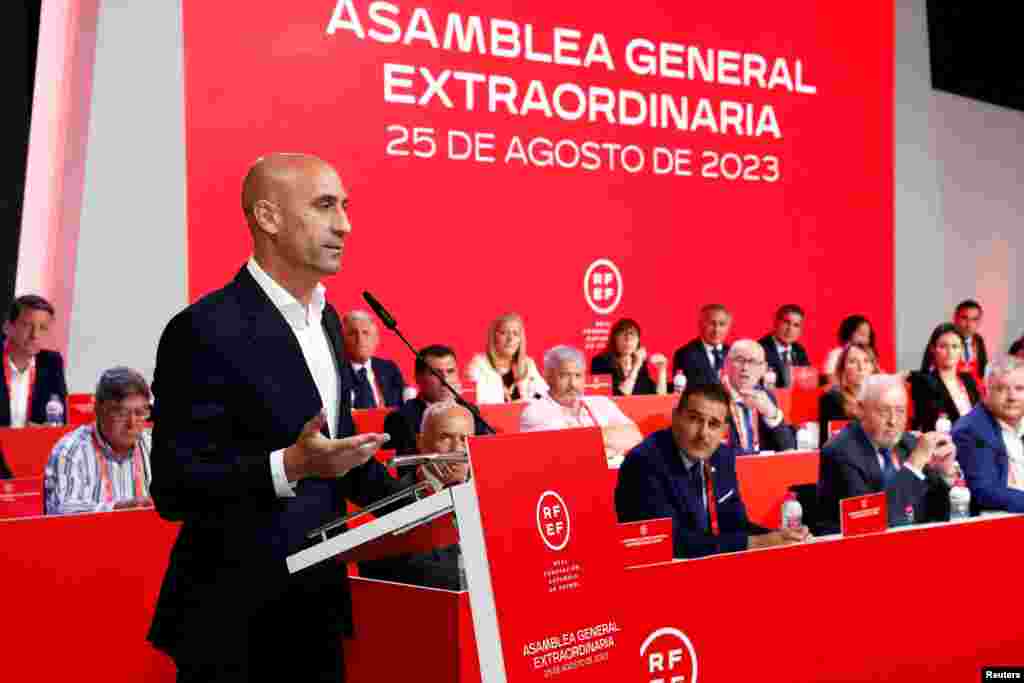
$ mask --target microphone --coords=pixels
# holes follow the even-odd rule
[[[394,456],[388,461],[388,466],[395,468],[413,465],[436,463],[443,463],[464,464],[468,463],[468,457],[466,453],[462,452],[453,452],[445,454],[424,454],[404,456]]]
[[[395,330],[397,326],[396,321],[376,298],[369,292],[364,290],[363,295],[364,299],[374,312],[378,316],[385,327],[391,330]]]
[[[460,393],[451,386],[441,373],[427,363],[420,352],[412,345],[398,329],[396,321],[373,295],[364,290],[363,295],[364,299],[378,317],[384,326],[395,333],[399,338],[426,367],[429,372],[437,378],[444,387],[448,389],[457,404],[467,409],[483,426],[489,434],[497,434],[496,430],[482,418],[478,409],[463,398]]]

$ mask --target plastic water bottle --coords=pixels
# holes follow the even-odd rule
[[[797,431],[796,437],[798,450],[816,450],[818,447],[818,428],[817,424],[808,422],[801,425]]]
[[[782,528],[788,528],[792,529],[801,527],[803,511],[795,493],[789,492],[786,496],[781,511],[781,524]]]
[[[970,516],[970,502],[971,498],[970,491],[963,479],[958,479],[950,490],[950,521],[966,519]]]
[[[50,398],[46,404],[45,408],[46,418],[46,424],[50,426],[62,426],[64,423],[64,408],[59,396],[54,394]]]
[[[776,372],[772,368],[768,368],[764,374],[762,381],[765,388],[770,390],[775,388],[777,383],[777,379]]]
[[[687,382],[685,374],[680,370],[676,372],[673,378],[673,389],[674,393],[680,394],[684,392]]]
[[[903,517],[904,517],[903,523],[906,525],[914,525],[914,511],[913,506],[908,504],[905,508]]]
[[[952,423],[946,413],[941,413],[935,423],[935,431],[940,433],[949,434],[952,429]]]

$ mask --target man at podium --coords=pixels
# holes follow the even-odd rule
[[[171,320],[159,342],[153,388],[155,395],[151,495],[162,518],[183,523],[171,554],[149,635],[152,644],[175,658],[179,681],[342,681],[344,677],[340,636],[352,631],[349,587],[344,571],[331,561],[289,575],[285,558],[307,546],[306,533],[339,517],[345,498],[364,506],[401,489],[373,455],[387,437],[375,433],[353,436],[350,374],[338,371],[345,361],[339,314],[326,300],[321,278],[338,272],[351,228],[346,215],[347,195],[334,168],[308,155],[274,154],[258,160],[245,177],[241,203],[252,238],[253,255],[231,283],[199,300]]]

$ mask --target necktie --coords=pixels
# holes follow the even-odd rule
[[[781,376],[779,379],[778,385],[781,389],[790,385],[790,370],[791,366],[790,349],[787,348],[782,351],[782,359]]]
[[[356,373],[356,378],[354,408],[359,409],[364,409],[377,407],[372,388],[369,382],[366,368],[362,367]]]
[[[968,339],[964,347],[964,362],[971,362],[972,340]]]
[[[891,449],[885,448],[880,448],[879,453],[883,461],[882,475],[884,485],[888,486],[895,474],[895,468],[893,465],[891,458]]]
[[[739,404],[743,414],[744,426],[746,434],[746,443],[743,444],[743,450],[748,453],[753,453],[756,447],[753,441],[753,427],[750,408],[741,403]]]
[[[697,528],[706,532],[710,527],[706,503],[704,502],[705,490],[703,473],[701,464],[697,463],[690,468],[690,477],[692,486],[696,493],[697,509]]]
[[[706,460],[702,463],[706,492],[706,504],[708,520],[708,529],[712,535],[718,535],[719,529],[717,514],[717,503],[715,497],[715,493],[711,466]]]
[[[721,371],[723,363],[723,352],[720,346],[713,347],[714,365],[714,369],[717,374]]]

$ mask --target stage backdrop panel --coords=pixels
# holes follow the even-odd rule
[[[295,0],[285,3],[217,3],[184,1],[189,223],[189,292],[195,299],[230,279],[249,254],[249,237],[238,202],[241,178],[255,158],[273,151],[305,151],[336,165],[352,198],[352,226],[341,275],[327,280],[330,300],[340,309],[362,306],[358,294],[367,288],[389,307],[414,344],[450,343],[465,357],[483,348],[487,321],[509,309],[525,316],[531,355],[561,341],[598,348],[618,317],[637,318],[648,350],[669,353],[695,336],[697,307],[719,301],[735,311],[734,336],[762,336],[777,305],[796,301],[810,311],[805,341],[817,363],[834,344],[837,325],[846,314],[865,313],[877,327],[884,366],[893,364],[893,8],[890,1],[839,5],[802,0],[786,3],[526,2],[505,4],[443,0],[391,3],[356,0]],[[385,336],[381,355],[402,356],[395,340]]]

